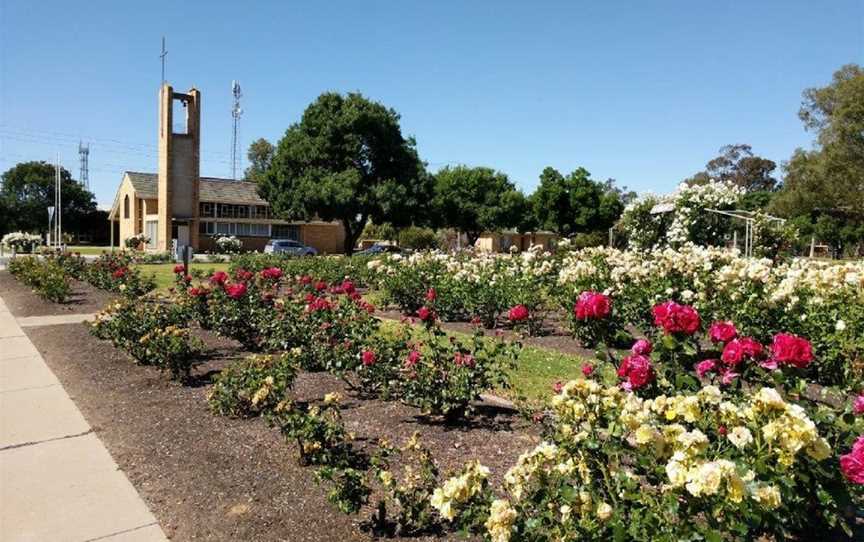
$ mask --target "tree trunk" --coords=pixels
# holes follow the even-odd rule
[[[352,230],[350,221],[346,220],[342,220],[343,226],[345,231],[344,244],[344,249],[345,255],[349,256],[353,254],[355,240],[356,242],[355,236]]]
[[[470,247],[474,247],[474,246],[476,242],[479,238],[481,234],[481,232],[472,232],[468,231],[466,233],[468,245]]]

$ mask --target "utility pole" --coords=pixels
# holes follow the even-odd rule
[[[55,222],[55,247],[59,249],[61,245],[61,238],[62,232],[61,217],[62,213],[61,208],[62,197],[61,186],[60,159],[60,155],[58,151],[57,155],[55,169],[55,211],[56,215]]]
[[[238,162],[240,158],[238,135],[239,120],[242,115],[243,111],[240,105],[240,99],[242,95],[241,89],[238,81],[234,80],[232,84],[233,104],[231,113],[233,118],[232,154],[232,179],[237,181]]]

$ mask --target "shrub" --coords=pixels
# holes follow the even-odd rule
[[[140,233],[139,234],[135,234],[129,237],[124,241],[124,245],[131,250],[142,250],[145,245],[150,242],[149,238],[146,234]]]
[[[139,343],[145,350],[144,354],[148,364],[154,365],[165,371],[169,371],[172,379],[185,383],[189,381],[191,370],[197,363],[197,357],[202,349],[203,345],[199,339],[190,336],[190,330],[173,324],[164,328],[155,329],[146,334],[139,339]]]
[[[62,266],[52,259],[42,259],[35,257],[16,257],[9,261],[9,270],[12,275],[29,286],[40,296],[50,301],[57,303],[64,303],[70,294],[70,285]]]
[[[220,372],[208,396],[208,401],[212,410],[221,415],[239,417],[250,417],[271,411],[278,403],[286,398],[287,391],[292,387],[297,371],[297,362],[291,354],[285,353],[279,355],[256,355],[235,362]]]
[[[221,254],[235,254],[240,252],[243,246],[242,241],[234,236],[221,236],[215,238],[215,243],[216,251]]]
[[[398,242],[399,246],[408,249],[422,250],[427,249],[434,249],[439,248],[439,241],[436,233],[433,229],[411,226],[400,230],[398,236]]]

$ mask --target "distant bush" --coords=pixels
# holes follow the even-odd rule
[[[68,298],[70,291],[69,281],[63,268],[54,259],[40,259],[36,257],[18,257],[10,260],[9,265],[9,270],[16,278],[29,286],[40,296],[53,302],[62,303]]]
[[[404,248],[420,250],[427,249],[439,248],[439,241],[438,236],[435,231],[429,228],[424,228],[412,226],[401,230],[398,236],[399,245]]]

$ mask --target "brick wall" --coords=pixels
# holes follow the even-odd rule
[[[317,249],[320,254],[339,254],[344,253],[344,246],[345,234],[344,229],[341,224],[334,223],[332,224],[302,224],[300,234],[302,243]]]

